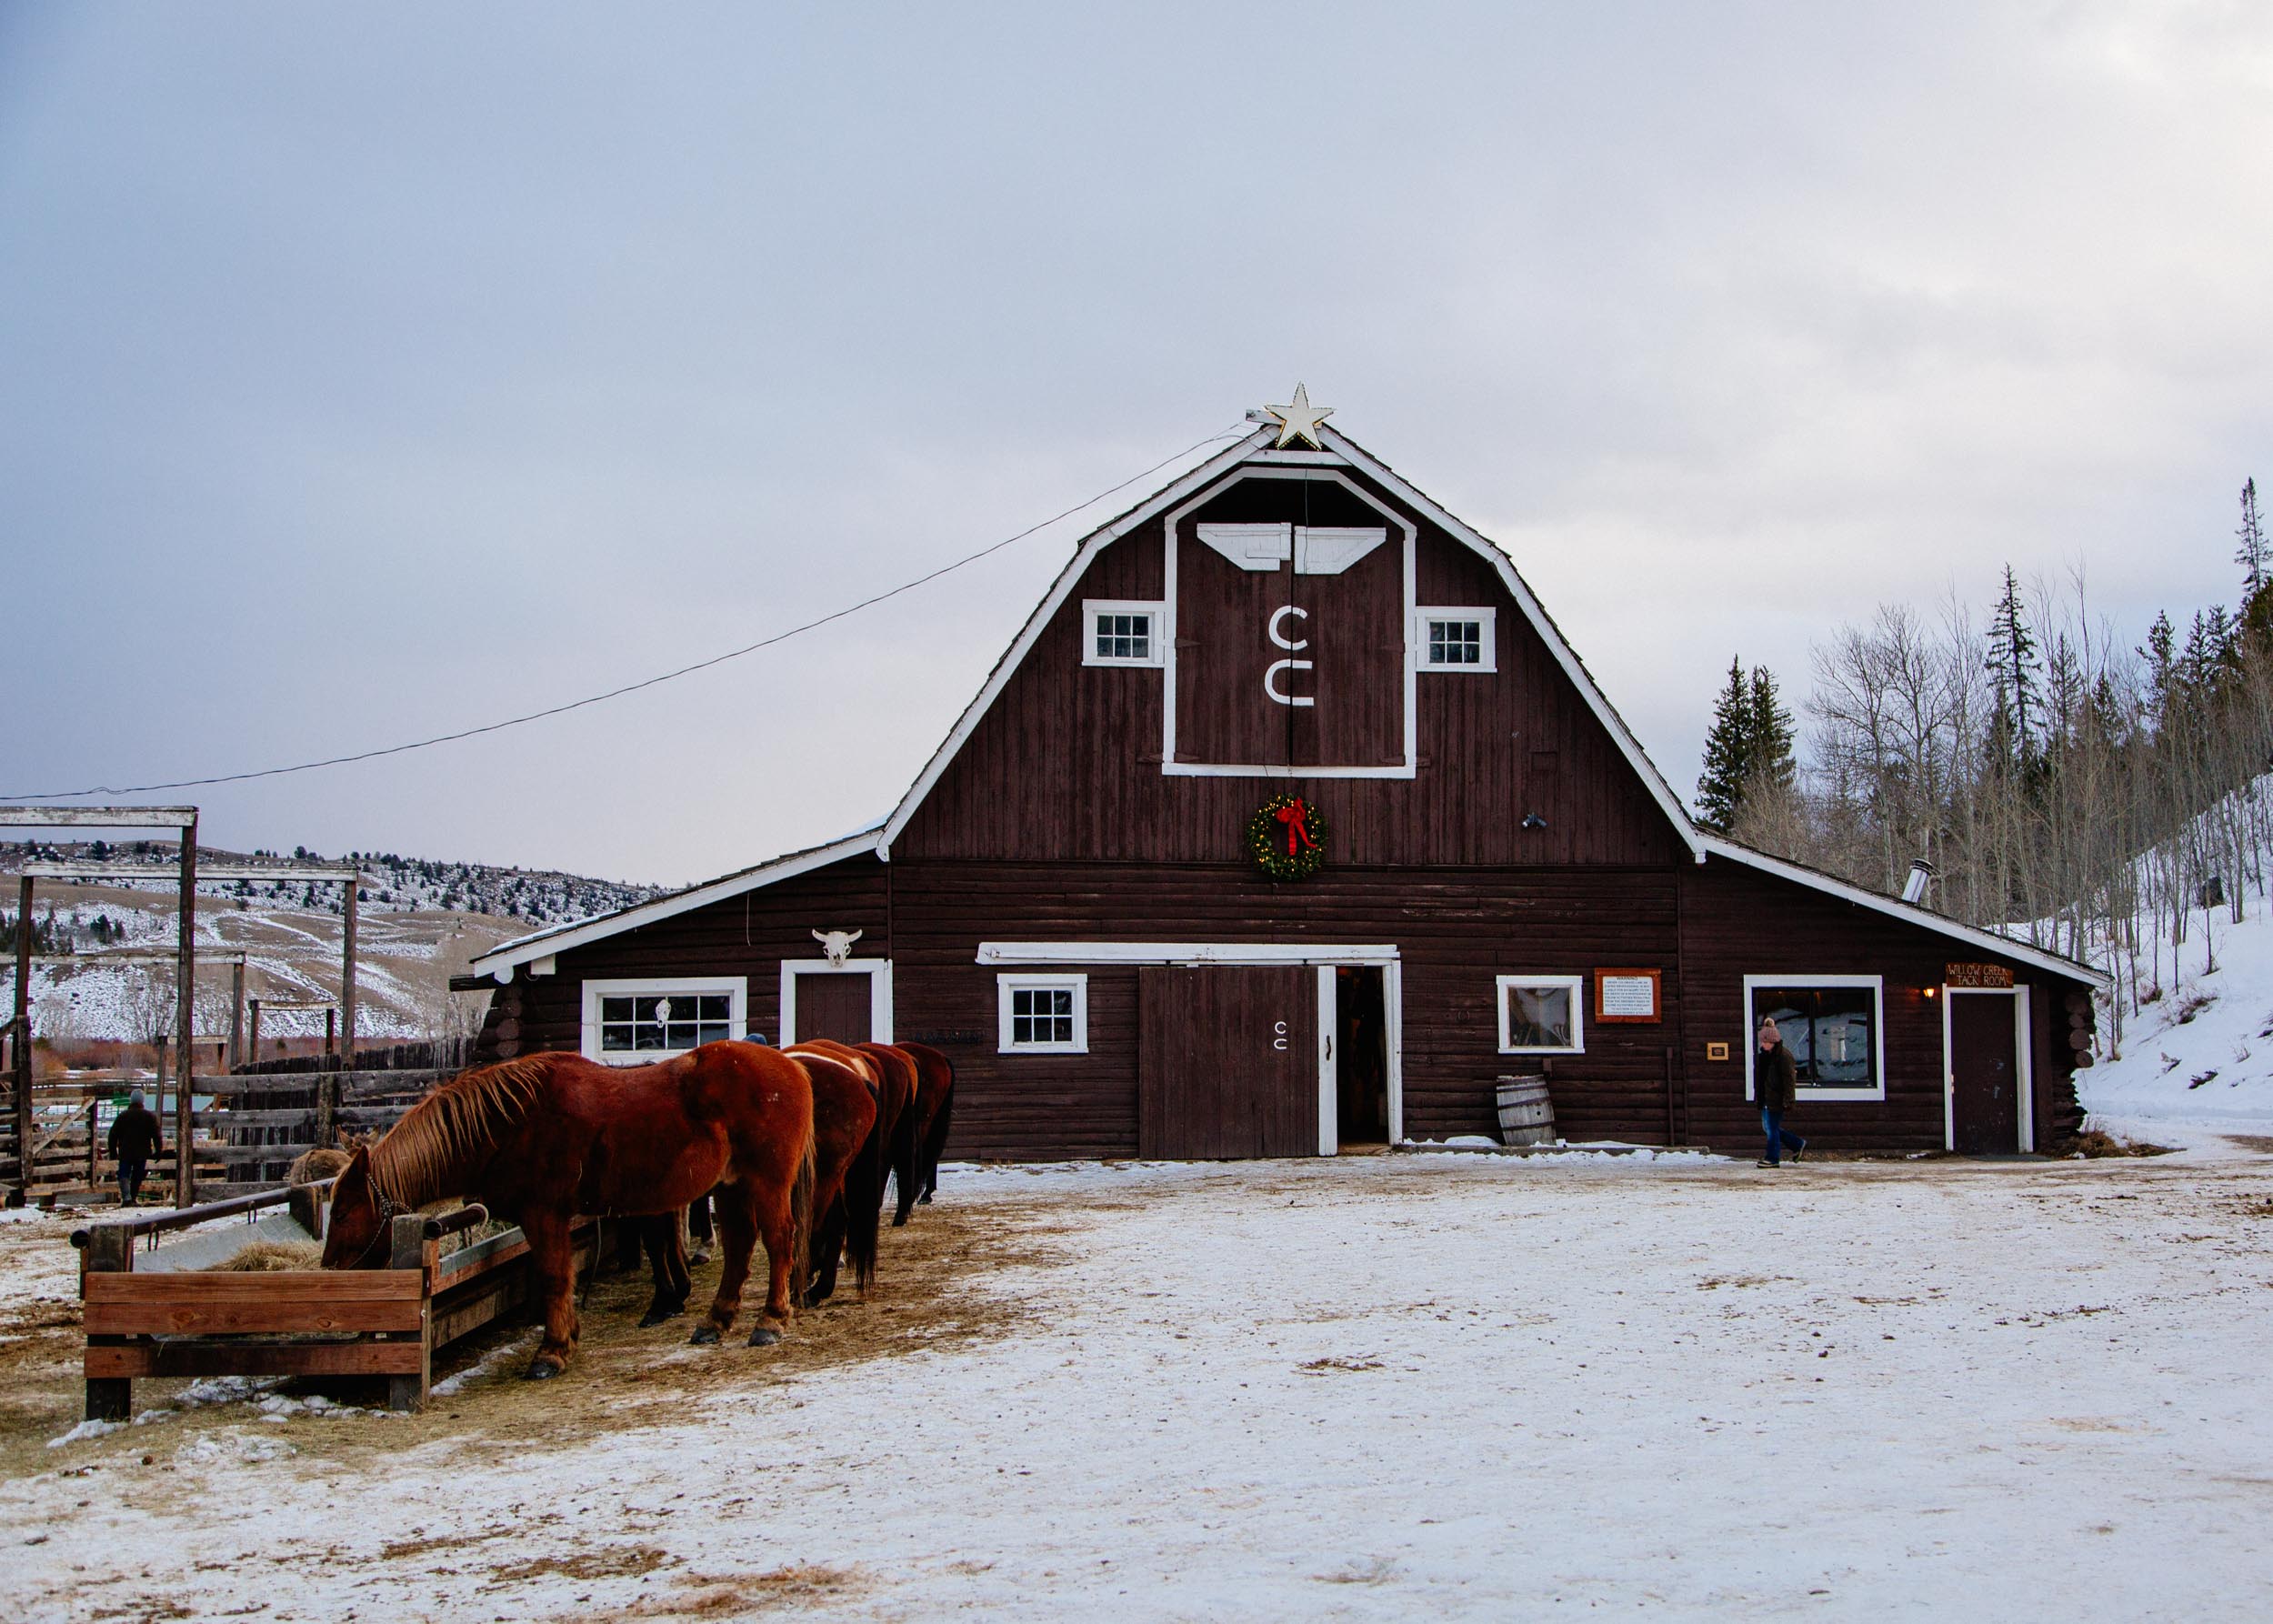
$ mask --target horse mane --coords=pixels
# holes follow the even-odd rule
[[[375,1188],[399,1206],[415,1207],[457,1193],[470,1162],[492,1149],[531,1112],[560,1055],[541,1053],[466,1071],[439,1087],[369,1147],[369,1170]]]

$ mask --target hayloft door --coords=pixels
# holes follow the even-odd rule
[[[1164,1159],[1220,1159],[1313,1156],[1319,1149],[1318,971],[1304,965],[1201,968],[1148,967],[1139,971],[1139,1155]]]
[[[1298,531],[1296,572],[1287,579],[1298,611],[1310,664],[1307,687],[1316,703],[1288,711],[1293,766],[1351,768],[1396,767],[1406,758],[1407,622],[1403,548],[1380,526]]]
[[[1950,1147],[1962,1155],[2011,1154],[2022,1149],[2023,1079],[2020,1051],[2019,999],[2012,990],[1981,991],[1954,988],[1946,990]]]

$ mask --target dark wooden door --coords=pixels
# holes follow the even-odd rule
[[[1954,1148],[1963,1154],[2012,1154],[2019,1148],[2019,1110],[2016,1024],[2018,998],[2007,993],[1948,994]]]
[[[866,973],[799,974],[794,977],[795,1039],[829,1038],[846,1043],[866,1042],[872,1038],[872,977]]]
[[[1139,1149],[1143,1157],[1167,1159],[1207,1159],[1312,1156],[1319,1148],[1317,970],[1307,967],[1146,969],[1140,972]]]

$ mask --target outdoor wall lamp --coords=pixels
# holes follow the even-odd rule
[[[1519,826],[1525,830],[1542,829],[1547,827],[1547,820],[1536,812],[1526,814]]]

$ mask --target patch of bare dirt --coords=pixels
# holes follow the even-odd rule
[[[2231,1143],[2258,1154],[2273,1156],[2273,1137],[2250,1135],[2224,1135]]]
[[[818,1369],[1007,1336],[1028,1314],[1021,1303],[979,1288],[1004,1268],[1047,1261],[1053,1216],[1037,1198],[921,1208],[906,1228],[885,1228],[877,1286],[865,1303],[846,1278],[832,1301],[796,1316],[786,1341],[767,1349],[745,1345],[764,1295],[761,1271],[726,1343],[699,1348],[686,1343],[717,1285],[718,1262],[697,1268],[688,1313],[656,1328],[637,1327],[653,1291],[646,1269],[602,1273],[582,1300],[580,1346],[565,1376],[545,1384],[522,1381],[527,1325],[512,1323],[455,1346],[436,1362],[437,1381],[504,1350],[510,1354],[453,1394],[435,1396],[424,1413],[375,1426],[368,1416],[299,1416],[277,1433],[296,1444],[305,1470],[376,1469],[404,1449],[436,1440],[517,1453],[571,1445],[597,1434],[683,1420],[712,1395],[765,1388]],[[75,1300],[0,1310],[0,1476],[25,1476],[67,1464],[44,1447],[80,1420],[82,1402],[80,1308]],[[162,1427],[143,1427],[73,1447],[68,1466],[116,1468],[156,1492],[179,1449],[205,1433],[243,1424],[242,1406],[225,1405],[170,1415]],[[296,1379],[276,1389],[289,1397],[321,1392],[345,1405],[373,1408],[385,1403],[383,1382]],[[0,1269],[53,1250],[68,1243],[55,1235],[18,1236],[0,1227]],[[135,1384],[137,1412],[166,1407],[186,1382],[147,1380]],[[480,1539],[456,1535],[432,1543],[435,1550]],[[414,1554],[407,1545],[388,1551],[398,1559]]]
[[[658,1548],[643,1546],[601,1550],[587,1550],[495,1567],[491,1570],[497,1584],[513,1584],[546,1577],[557,1577],[586,1581],[643,1576],[678,1559]]]
[[[736,1619],[778,1609],[796,1609],[826,1601],[842,1601],[870,1589],[869,1580],[857,1569],[814,1564],[798,1564],[741,1575],[687,1575],[679,1580],[680,1593],[645,1597],[626,1607],[599,1610],[585,1609],[562,1618],[562,1624],[608,1624],[635,1619]]]

